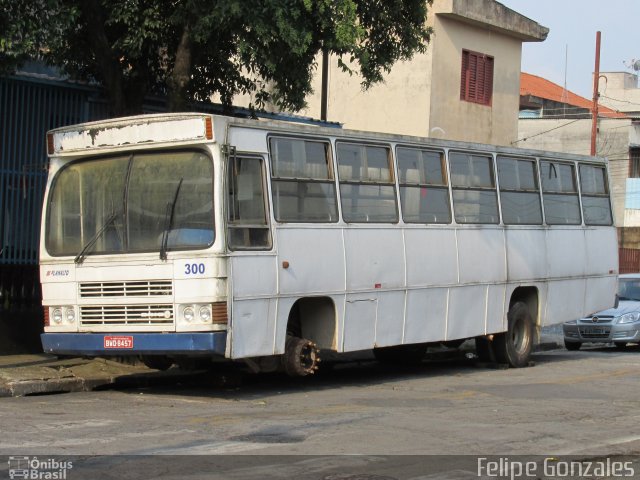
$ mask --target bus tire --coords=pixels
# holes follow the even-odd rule
[[[425,356],[427,351],[427,345],[422,343],[420,344],[411,344],[386,347],[374,348],[373,353],[376,360],[382,363],[402,365],[413,365],[421,363]]]
[[[513,304],[508,313],[508,331],[495,336],[493,342],[494,352],[498,363],[504,363],[515,368],[519,368],[528,366],[531,353],[532,353],[534,340],[534,329],[532,317],[526,303],[520,301]]]

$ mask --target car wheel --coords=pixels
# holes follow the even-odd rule
[[[624,350],[626,348],[627,344],[627,342],[614,342],[615,347],[620,350]]]
[[[512,367],[519,368],[528,366],[531,353],[533,349],[534,335],[534,327],[530,312],[527,305],[523,302],[516,302],[510,309],[508,313],[508,331],[495,336],[493,342],[493,346],[496,359],[500,363],[506,363]]]
[[[582,344],[581,342],[569,342],[565,340],[564,343],[566,349],[570,351],[576,351],[580,349]]]

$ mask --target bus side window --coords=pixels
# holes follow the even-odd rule
[[[455,218],[457,223],[466,224],[470,223],[487,224],[499,224],[499,219],[497,199],[492,157],[487,155],[457,152],[450,152],[449,157]]]
[[[609,226],[613,223],[605,168],[600,166],[582,164],[579,168],[584,220],[586,225],[600,225]]]
[[[330,145],[328,141],[281,137],[271,137],[269,141],[272,177],[272,190],[274,214],[276,220],[280,222],[325,222],[334,223],[338,221],[338,213],[334,179],[332,166]]]
[[[573,164],[548,161],[540,161],[543,196],[543,200],[546,223],[550,225],[577,225],[581,224],[581,217],[575,173],[575,168]]]
[[[263,159],[259,157],[252,157],[232,156],[230,160],[229,169],[228,196],[228,237],[229,247],[234,250],[251,249],[271,249],[271,238],[268,219],[268,214],[265,191],[265,182],[263,164]]]
[[[431,224],[435,223],[446,224],[451,223],[451,216],[448,186],[444,155],[443,151],[431,151],[405,147],[398,147],[396,153],[397,157],[400,192],[403,220],[407,223],[426,223]]]
[[[497,161],[503,222],[507,225],[542,225],[542,214],[535,160],[531,159],[498,156]]]
[[[396,223],[398,219],[398,211],[394,181],[391,152],[388,147],[376,146],[340,142],[336,145],[339,174],[339,180],[343,218],[345,222],[384,223]]]

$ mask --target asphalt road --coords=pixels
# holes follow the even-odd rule
[[[316,479],[381,478],[385,477],[322,476],[320,466],[347,461],[365,467],[383,458],[398,463],[398,455],[465,455],[469,456],[572,455],[582,458],[640,454],[640,346],[621,351],[605,347],[571,352],[556,350],[534,354],[535,367],[502,370],[479,367],[469,360],[424,363],[418,367],[391,367],[372,362],[342,365],[311,378],[293,379],[278,375],[249,376],[240,384],[229,383],[220,387],[218,375],[202,385],[181,385],[0,399],[0,455],[151,455],[215,455],[219,461],[221,454],[233,455],[233,466],[251,472],[246,477],[227,474],[219,478],[257,478],[259,466],[251,466],[257,455],[315,455],[320,457],[296,457],[297,470],[290,470],[290,459],[271,469],[274,478],[307,478],[299,473],[313,471]],[[388,478],[433,478],[396,469]],[[448,456],[452,463],[449,473],[465,462]],[[237,463],[237,455],[252,455]],[[168,474],[164,477],[156,472],[154,478],[175,478]],[[436,478],[467,478],[441,475]],[[331,457],[348,454],[356,457]]]

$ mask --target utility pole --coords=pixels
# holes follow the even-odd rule
[[[598,112],[598,104],[599,94],[598,90],[600,73],[599,74],[600,64],[600,54],[601,32],[597,30],[596,37],[596,45],[595,66],[593,80],[593,94],[592,117],[591,146],[590,153],[593,157],[596,153],[597,122]]]
[[[328,100],[328,81],[329,59],[329,53],[328,49],[323,47],[322,50],[322,57],[321,98],[321,120],[325,121],[327,120]]]

